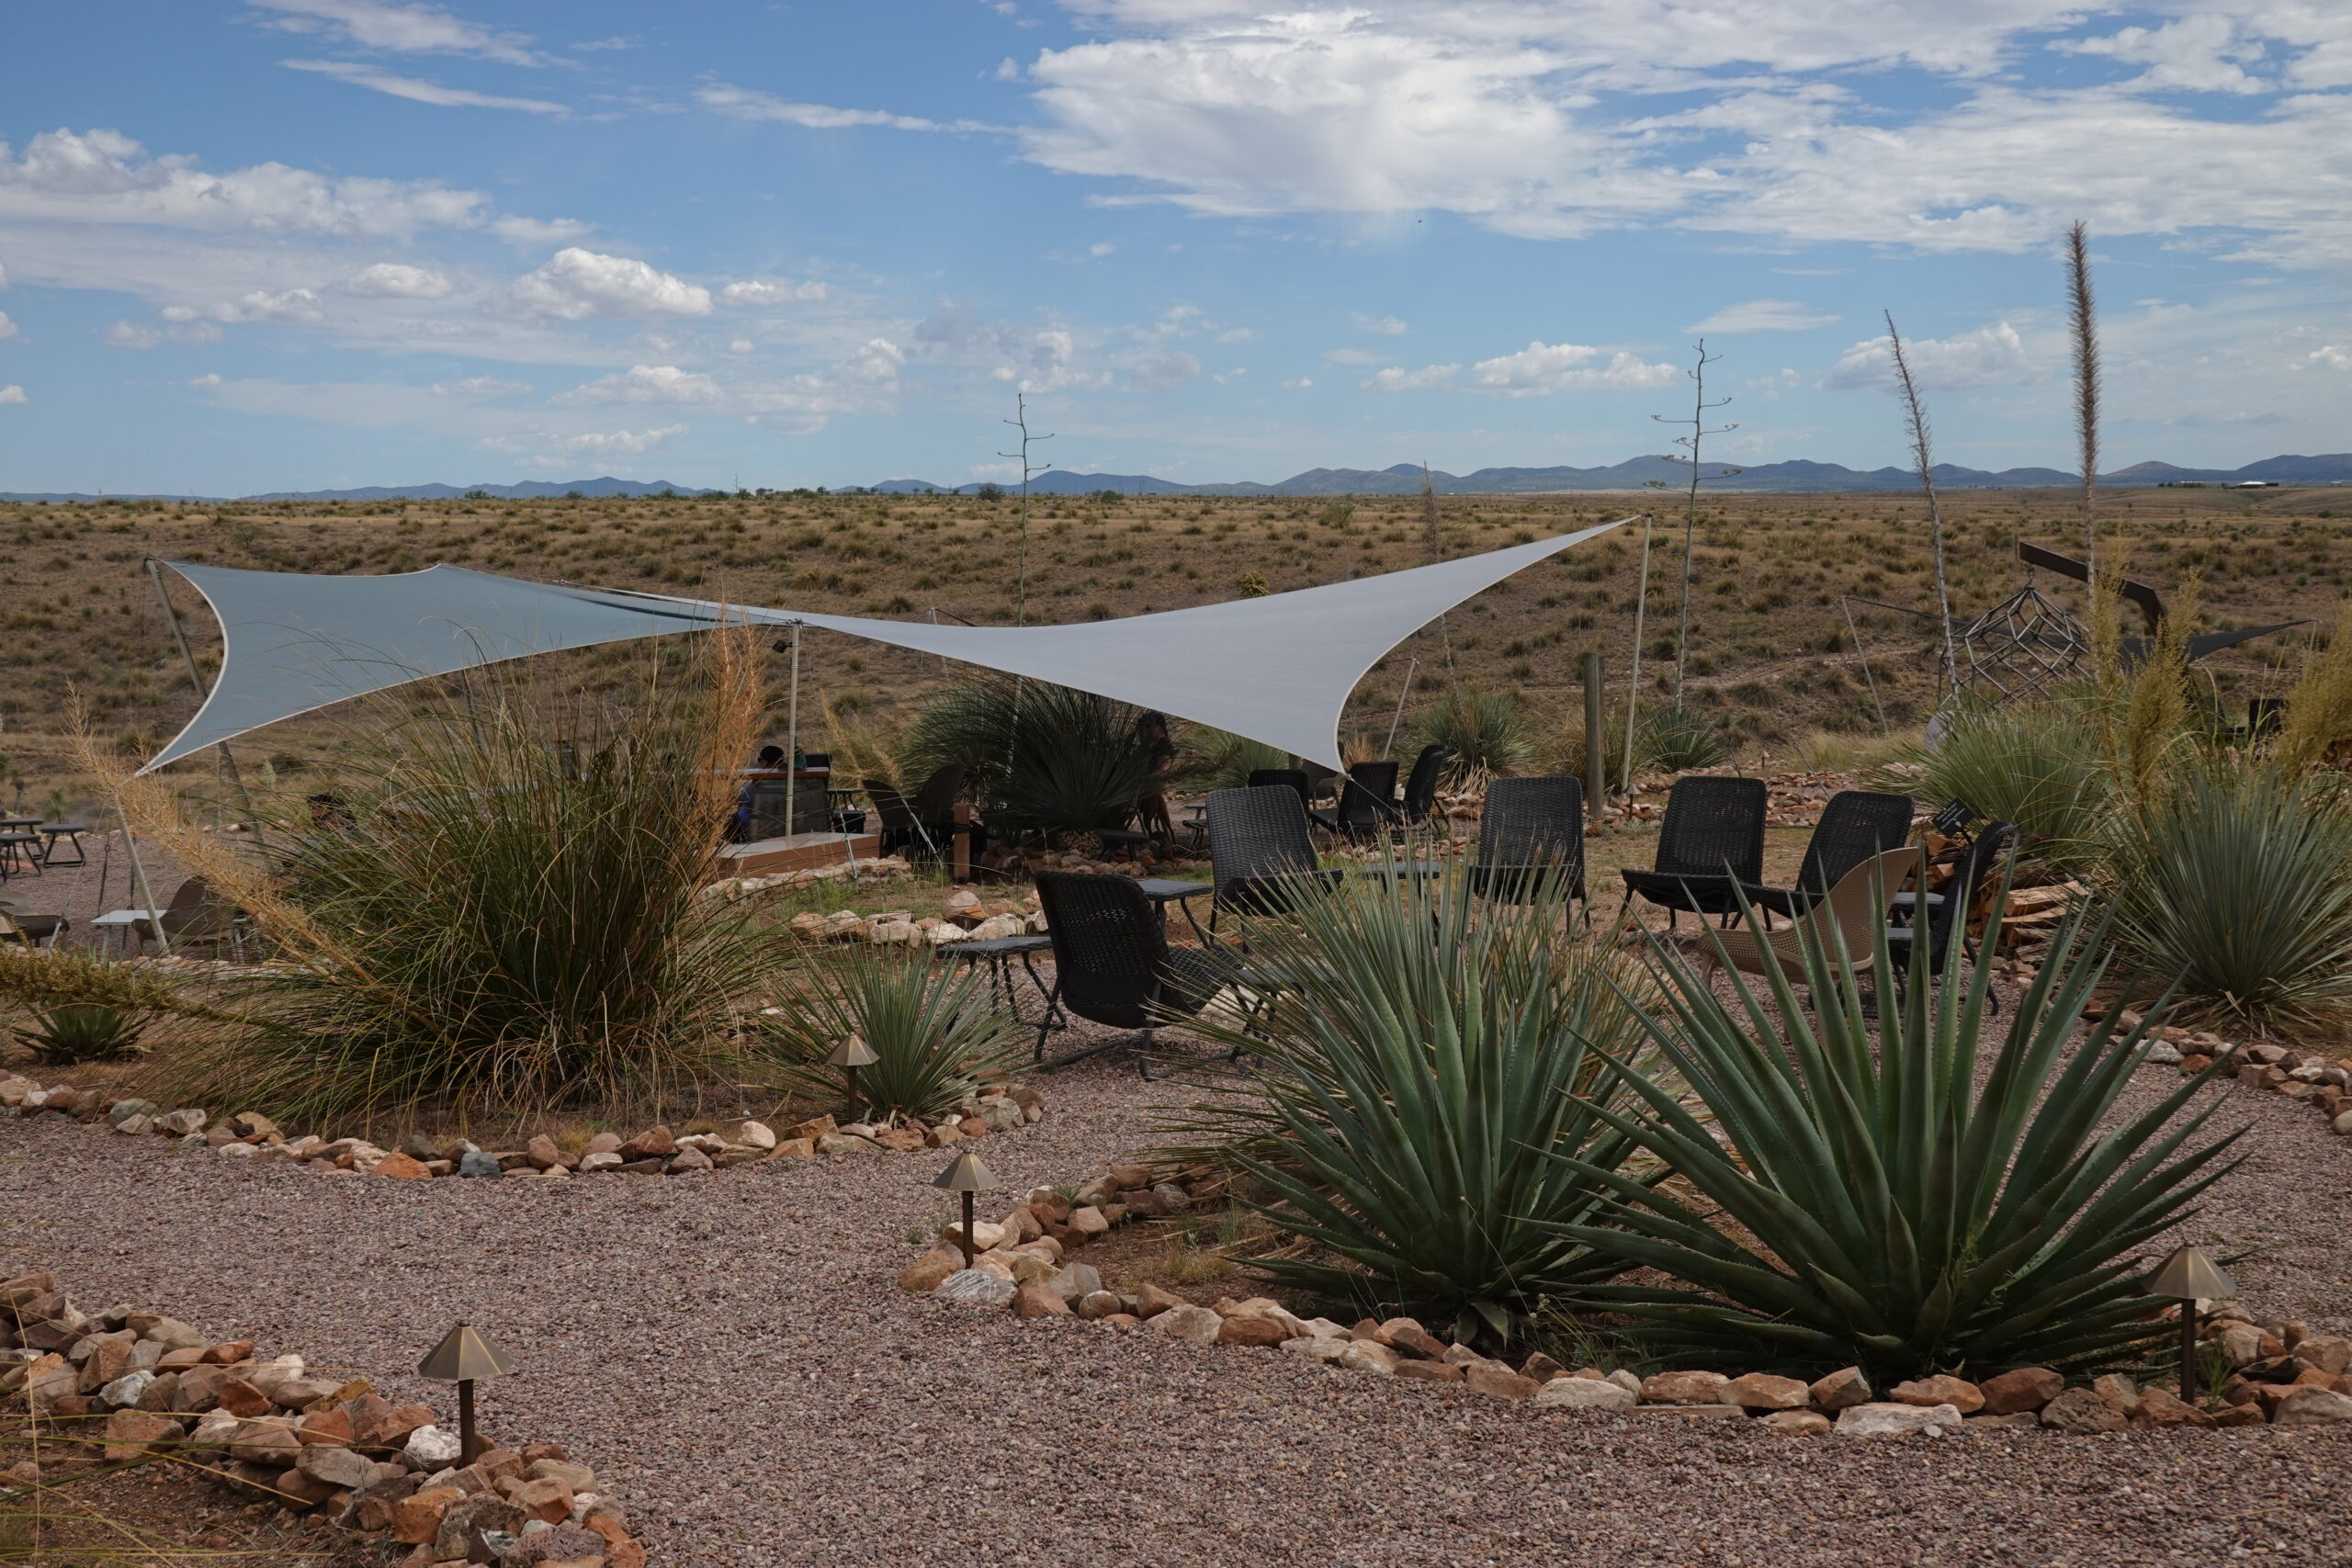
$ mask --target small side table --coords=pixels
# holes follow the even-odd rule
[[[1020,1026],[1030,1027],[1020,1008],[1011,965],[1016,957],[1039,994],[1046,999],[1046,1010],[1039,1025],[1044,1032],[1068,1028],[1068,1021],[1047,987],[1034,968],[1034,954],[1051,950],[1051,938],[1041,933],[1012,936],[951,943],[933,949],[934,956],[968,964],[986,964],[989,972],[991,992],[1001,997],[1006,1010]]]
[[[126,953],[134,953],[142,945],[145,938],[142,932],[152,932],[154,928],[153,922],[159,919],[165,911],[122,908],[106,912],[92,919],[88,924],[94,931],[121,932],[121,944]]]
[[[86,825],[69,822],[41,823],[35,830],[44,839],[40,857],[43,866],[87,865],[86,852],[81,836],[92,830]],[[77,857],[71,862],[58,859],[59,841],[62,838],[70,840]]]

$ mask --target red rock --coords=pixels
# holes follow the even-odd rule
[[[1834,1412],[1871,1402],[1873,1395],[1867,1379],[1859,1368],[1849,1367],[1827,1374],[1812,1384],[1809,1391],[1814,1405],[1818,1409]]]
[[[345,1409],[336,1408],[306,1415],[296,1429],[298,1439],[306,1445],[350,1446],[355,1435],[352,1420]]]
[[[403,1445],[410,1435],[420,1427],[435,1424],[436,1419],[431,1409],[420,1404],[409,1404],[388,1409],[359,1426],[356,1434],[358,1441],[367,1447],[396,1448]]]
[[[392,1509],[392,1538],[400,1543],[426,1545],[435,1540],[443,1517],[450,1506],[466,1495],[455,1487],[444,1485],[427,1488],[394,1503]]]
[[[1730,1380],[1718,1372],[1686,1371],[1661,1373],[1643,1380],[1640,1395],[1645,1404],[1679,1405],[1703,1405],[1725,1403],[1723,1393]]]
[[[617,1151],[631,1161],[651,1158],[667,1159],[676,1152],[675,1139],[670,1128],[664,1124],[650,1129],[624,1143]]]
[[[2064,1389],[2064,1376],[2048,1368],[2030,1367],[2006,1371],[1978,1384],[1984,1402],[1984,1414],[2003,1415],[2040,1410]]]
[[[269,1397],[253,1384],[241,1378],[230,1378],[220,1385],[215,1399],[218,1407],[240,1417],[251,1418],[268,1414],[274,1406]]]
[[[1221,1323],[1216,1338],[1218,1344],[1264,1348],[1274,1348],[1291,1337],[1289,1329],[1279,1320],[1252,1314],[1226,1317]]]
[[[254,1341],[231,1341],[214,1345],[203,1351],[204,1363],[218,1365],[231,1365],[249,1359],[253,1356]]]
[[[1806,1384],[1798,1380],[1758,1372],[1747,1374],[1730,1381],[1722,1390],[1721,1400],[1749,1410],[1773,1411],[1802,1410],[1809,1404],[1810,1391]]]
[[[181,1423],[165,1415],[132,1409],[115,1411],[106,1418],[103,1457],[109,1464],[130,1461],[183,1437]]]
[[[1472,1362],[1463,1369],[1464,1383],[1474,1391],[1491,1397],[1516,1399],[1531,1398],[1541,1385],[1533,1380],[1521,1375],[1498,1363],[1485,1361]]]
[[[2150,1388],[2141,1392],[2131,1417],[2132,1425],[2143,1427],[2207,1427],[2213,1425],[2212,1417],[2161,1388]]]
[[[1557,1377],[1567,1375],[1568,1370],[1546,1354],[1536,1352],[1528,1357],[1520,1369],[1521,1374],[1541,1384]]]
[[[2251,1404],[2226,1406],[2211,1415],[2213,1425],[2218,1427],[2233,1427],[2266,1425],[2268,1419],[2258,1406]]]
[[[2040,1412],[2044,1425],[2077,1436],[2124,1430],[2127,1419],[2087,1388],[2071,1388],[2058,1394]]]
[[[1408,1380],[1453,1382],[1464,1381],[1464,1372],[1462,1368],[1440,1361],[1411,1359],[1398,1359],[1393,1370],[1393,1376]]]
[[[1112,1224],[1101,1209],[1089,1206],[1074,1210],[1069,1223],[1069,1229],[1082,1239],[1092,1239],[1107,1233]]]
[[[1984,1394],[1975,1383],[1949,1374],[1937,1374],[1927,1378],[1913,1380],[1897,1384],[1890,1393],[1892,1402],[1921,1407],[1951,1404],[1964,1416],[1982,1410],[1984,1403]]]
[[[576,1163],[572,1158],[565,1155],[551,1138],[542,1134],[532,1137],[526,1145],[525,1154],[530,1164],[538,1168],[544,1169],[560,1166],[569,1169]]]
[[[1416,1320],[1409,1318],[1393,1318],[1379,1325],[1377,1337],[1392,1348],[1416,1359],[1436,1360],[1442,1359],[1446,1347]]]
[[[1170,1308],[1185,1304],[1184,1299],[1167,1292],[1155,1284],[1146,1283],[1136,1294],[1136,1316],[1140,1319],[1148,1319]]]
[[[1012,1298],[1012,1306],[1014,1316],[1024,1319],[1072,1315],[1069,1306],[1060,1295],[1048,1287],[1037,1284],[1020,1285]]]
[[[378,1162],[373,1168],[373,1175],[401,1179],[432,1179],[432,1174],[423,1163],[405,1154],[395,1151]]]
[[[574,1493],[560,1482],[550,1478],[523,1481],[509,1495],[512,1502],[529,1518],[542,1519],[550,1524],[560,1524],[569,1518],[574,1506]]]

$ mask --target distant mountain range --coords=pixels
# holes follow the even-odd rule
[[[274,492],[237,498],[136,494],[104,496],[76,492],[0,492],[0,502],[70,503],[104,500],[354,502],[458,499],[477,494],[492,499],[725,494],[724,491],[606,477],[591,479],[458,486],[444,484]],[[1235,496],[1272,495],[1392,495],[1418,493],[1424,470],[1409,462],[1384,469],[1314,468],[1272,484],[1245,481],[1188,485],[1148,476],[1048,471],[1032,479],[1033,493],[1075,494],[1111,491],[1127,494]],[[1645,456],[1608,467],[1486,468],[1464,476],[1430,469],[1433,489],[1444,494],[1521,494],[1566,491],[1636,491],[1655,485],[1674,488],[1689,484],[1689,468],[1660,457]],[[2314,456],[2282,455],[2229,470],[2185,468],[2160,462],[2144,462],[2100,476],[2101,485],[2120,488],[2177,484],[2352,485],[2352,453]],[[1709,465],[1705,478],[1712,490],[1779,493],[1902,491],[1917,486],[1915,471],[1891,467],[1865,470],[1801,459],[1741,467]],[[2049,468],[2018,468],[1994,472],[1945,464],[1934,468],[1939,486],[1955,490],[2071,487],[2076,476]],[[947,485],[898,478],[869,487],[877,493],[978,493],[985,484]]]
[[[1315,468],[1272,484],[1238,482],[1186,485],[1142,475],[1081,474],[1050,470],[1032,479],[1032,492],[1071,494],[1105,491],[1154,495],[1386,495],[1417,493],[1424,473],[1417,464],[1400,464],[1385,469]],[[1464,476],[1430,469],[1429,477],[1437,492],[1497,494],[1639,490],[1658,483],[1670,488],[1689,484],[1690,468],[1659,457],[1646,456],[1608,467],[1487,468]],[[1802,459],[1740,467],[1710,464],[1705,477],[1713,490],[1789,493],[1908,491],[1919,483],[1915,470],[1889,467],[1867,471]],[[2152,460],[2100,476],[2102,486],[2131,487],[2173,483],[2225,484],[2260,482],[2294,485],[2352,484],[2352,454],[2277,457],[2232,470],[2190,469]],[[1995,472],[1944,464],[1934,467],[1938,485],[1956,490],[2069,487],[2078,482],[2075,474],[2046,468],[2021,468]],[[892,479],[870,488],[886,493],[978,492],[980,483],[946,486],[913,479]]]

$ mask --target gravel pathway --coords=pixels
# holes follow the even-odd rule
[[[404,1371],[461,1314],[488,1328],[525,1371],[483,1393],[491,1430],[570,1445],[637,1511],[659,1562],[684,1568],[843,1563],[873,1557],[1034,1564],[1838,1564],[2341,1563],[2350,1560],[2341,1506],[2352,1429],[2071,1438],[2022,1432],[1894,1445],[1787,1439],[1745,1425],[1577,1416],[1326,1370],[1267,1351],[1205,1349],[1061,1321],[1027,1325],[897,1292],[907,1229],[937,1217],[933,1157],[883,1156],[654,1181],[410,1183],[247,1169],[80,1128],[0,1122],[0,1270],[51,1266],[79,1296],[132,1301],[418,1393]],[[2307,1109],[2249,1094],[2227,1114],[2254,1121],[2253,1156],[2198,1228],[2268,1249],[2239,1270],[2253,1306],[2352,1327],[2344,1223],[2352,1207],[2352,1149]],[[1142,1086],[1120,1055],[1057,1077],[1046,1122],[982,1145],[1007,1187],[1082,1177],[1142,1144],[1149,1106],[1184,1100],[1181,1086]]]

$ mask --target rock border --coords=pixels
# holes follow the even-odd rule
[[[1008,1084],[974,1096],[951,1117],[884,1125],[840,1122],[828,1114],[777,1131],[754,1119],[730,1119],[718,1133],[677,1134],[662,1124],[627,1138],[610,1132],[596,1134],[575,1155],[541,1134],[520,1149],[489,1150],[459,1137],[436,1143],[415,1134],[390,1151],[358,1138],[288,1137],[272,1119],[257,1111],[241,1111],[216,1121],[201,1107],[164,1110],[154,1101],[59,1085],[47,1087],[21,1075],[0,1076],[0,1115],[105,1122],[112,1132],[128,1136],[170,1136],[182,1152],[209,1152],[254,1164],[289,1162],[327,1174],[362,1174],[408,1179],[444,1178],[563,1179],[603,1173],[683,1176],[774,1161],[862,1154],[935,1150],[1035,1123],[1046,1114],[1044,1097],[1023,1084]]]
[[[424,1404],[394,1405],[374,1393],[368,1380],[315,1375],[297,1354],[256,1360],[253,1341],[218,1341],[172,1316],[119,1306],[86,1314],[75,1307],[45,1270],[0,1281],[0,1401],[61,1430],[57,1442],[96,1450],[103,1461],[126,1465],[167,1459],[208,1472],[218,1485],[366,1541],[412,1546],[405,1568],[476,1563],[509,1568],[646,1568],[648,1555],[621,1506],[600,1490],[594,1471],[552,1442],[492,1448],[463,1463],[458,1435]],[[22,1462],[0,1472],[0,1493],[40,1483]]]
[[[1145,1166],[1117,1165],[1072,1190],[1036,1186],[998,1221],[973,1224],[974,1267],[963,1266],[961,1222],[942,1227],[939,1243],[899,1272],[899,1288],[964,1306],[1001,1309],[1022,1320],[1079,1319],[1113,1331],[1142,1332],[1200,1345],[1272,1348],[1345,1371],[1461,1386],[1482,1395],[1637,1418],[1755,1418],[1781,1434],[1860,1438],[1953,1435],[1986,1428],[2034,1428],[2085,1435],[2138,1429],[2352,1424],[2352,1337],[2312,1334],[2305,1324],[2251,1320],[2233,1303],[2214,1305],[2199,1333],[2232,1369],[2218,1411],[2197,1408],[2165,1388],[2109,1373],[2073,1387],[2060,1371],[2040,1366],[2014,1369],[1979,1382],[1944,1374],[1905,1381],[1880,1395],[1859,1368],[1847,1367],[1811,1382],[1770,1373],[1679,1370],[1642,1377],[1624,1368],[1566,1367],[1539,1351],[1516,1367],[1446,1339],[1408,1316],[1344,1325],[1324,1317],[1303,1321],[1271,1298],[1223,1299],[1205,1308],[1149,1284],[1131,1296],[1106,1289],[1098,1270],[1069,1254],[1120,1224],[1170,1214],[1222,1192],[1217,1183],[1158,1181]]]

